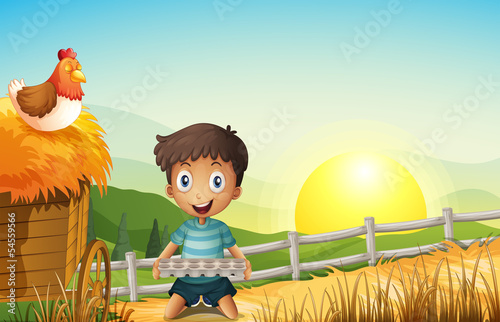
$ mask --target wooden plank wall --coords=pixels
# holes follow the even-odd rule
[[[52,198],[46,203],[39,199],[31,204],[21,203],[6,206],[5,202],[10,202],[10,195],[6,193],[0,195],[0,244],[7,245],[7,239],[9,213],[15,213],[16,224],[15,229],[16,272],[15,277],[16,301],[36,300],[33,284],[41,296],[45,297],[50,282],[50,288],[51,298],[61,293],[56,273],[65,287],[68,285],[86,247],[86,228],[88,221],[89,193],[89,187],[86,185],[81,197],[69,199],[61,193]],[[8,270],[9,258],[8,247],[0,247],[0,303],[9,300],[5,297],[10,293],[8,283],[10,274]]]

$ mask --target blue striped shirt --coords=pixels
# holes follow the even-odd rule
[[[183,246],[181,258],[224,258],[223,252],[224,248],[230,248],[236,244],[235,240],[226,224],[219,220],[207,217],[204,225],[200,225],[198,217],[186,221],[175,231],[170,236],[172,243]],[[201,277],[182,277],[181,280],[187,283],[197,284],[209,282],[219,279],[221,277]]]

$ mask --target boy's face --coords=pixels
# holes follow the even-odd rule
[[[199,157],[195,162],[189,159],[184,162],[178,162],[172,166],[171,180],[173,184],[167,184],[166,189],[167,196],[171,198],[173,197],[180,208],[188,214],[192,216],[206,218],[218,214],[230,204],[231,200],[235,200],[241,196],[242,191],[242,187],[236,187],[236,176],[231,161],[225,162],[218,156],[215,161],[209,156],[206,158]]]

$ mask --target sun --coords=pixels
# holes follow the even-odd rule
[[[302,233],[315,234],[340,230],[364,225],[364,217],[375,217],[375,223],[389,223],[422,219],[426,218],[426,205],[421,189],[411,174],[397,162],[387,157],[374,153],[352,152],[333,157],[316,168],[302,186],[296,203],[295,216],[296,230]]]

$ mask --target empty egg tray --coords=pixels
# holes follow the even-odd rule
[[[198,277],[202,276],[209,277],[219,276],[224,277],[234,276],[243,277],[246,267],[245,260],[241,258],[237,259],[225,259],[219,258],[215,259],[211,258],[195,258],[183,259],[177,258],[173,259],[169,258],[167,259],[161,259],[159,265],[160,277],[168,277],[172,276],[179,277],[183,277],[187,276],[194,277]]]

